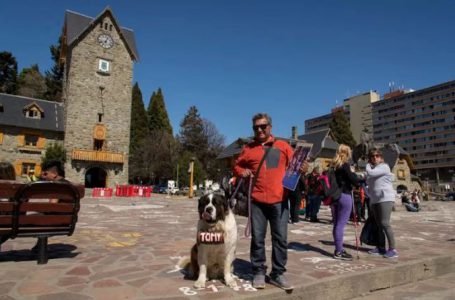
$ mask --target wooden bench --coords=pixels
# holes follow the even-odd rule
[[[80,206],[80,200],[84,195],[85,187],[63,182],[49,182],[41,181],[25,184],[9,181],[4,181],[0,180],[0,199],[7,199],[0,202],[0,244],[9,239],[14,239],[18,237],[38,237],[38,255],[37,260],[38,264],[46,264],[48,260],[48,253],[47,249],[48,237],[54,236],[65,235],[70,236],[74,232]],[[59,203],[50,203],[48,199],[59,199]]]

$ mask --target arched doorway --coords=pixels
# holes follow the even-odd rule
[[[93,188],[98,187],[102,188],[106,187],[106,183],[107,173],[103,168],[97,167],[92,167],[87,170],[85,176],[85,187],[88,188]]]

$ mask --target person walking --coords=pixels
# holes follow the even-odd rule
[[[286,290],[294,289],[292,285],[285,276],[287,259],[287,232],[289,216],[288,198],[282,184],[286,169],[292,159],[293,151],[289,144],[282,140],[278,140],[271,134],[272,126],[272,119],[267,113],[258,113],[252,117],[254,140],[245,145],[234,166],[234,175],[241,177],[255,177],[255,184],[252,188],[251,218],[252,232],[250,250],[250,256],[253,272],[253,287],[260,289],[265,288],[266,272],[266,261],[265,240],[268,224],[270,225],[272,240],[272,267],[268,282]],[[304,163],[300,169],[301,174],[308,170],[308,163]]]
[[[390,219],[395,200],[395,192],[392,184],[393,180],[393,176],[387,163],[385,163],[382,153],[378,148],[372,148],[369,153],[369,162],[366,167],[366,178],[368,189],[368,194],[370,198],[369,209],[371,210],[373,218],[379,229],[378,244],[376,248],[369,251],[370,254],[375,255],[382,255],[386,258],[395,258],[399,256],[397,250],[396,252],[394,235],[390,223]],[[386,245],[385,236],[387,239],[389,248],[386,252]]]
[[[332,232],[335,245],[334,258],[342,260],[352,260],[352,255],[346,252],[343,246],[344,234],[344,228],[347,223],[353,207],[352,190],[354,186],[359,186],[361,180],[351,169],[349,162],[351,159],[352,153],[350,147],[344,144],[340,144],[333,162],[333,166],[335,170],[336,181],[342,192],[340,198],[332,203],[331,207],[333,222],[333,230]]]

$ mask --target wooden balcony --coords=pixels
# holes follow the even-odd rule
[[[88,161],[102,162],[115,163],[124,163],[124,155],[123,153],[103,151],[87,150],[79,149],[75,149],[72,151],[72,155],[71,157],[73,160]]]

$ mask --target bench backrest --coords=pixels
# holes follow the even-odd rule
[[[12,231],[11,235],[13,238],[17,236],[33,236],[40,233],[46,233],[58,235],[64,234],[71,235],[74,231],[77,220],[77,214],[80,208],[80,194],[76,186],[65,182],[53,182],[39,181],[30,183],[20,187],[16,193],[13,200],[13,212],[11,217],[12,225]],[[50,203],[48,199],[59,199],[59,203]]]

